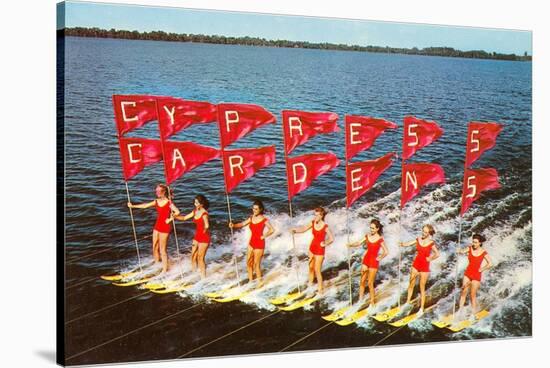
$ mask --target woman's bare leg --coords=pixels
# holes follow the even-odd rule
[[[369,268],[368,271],[368,284],[370,300],[370,305],[374,307],[375,305],[375,294],[374,283],[377,272],[377,268]]]
[[[159,241],[159,232],[155,230],[153,230],[152,243],[152,251],[153,257],[155,262],[160,262],[161,258],[160,260]]]
[[[191,267],[192,271],[195,271],[197,269],[198,265],[198,243],[194,240],[193,240],[191,252]]]
[[[159,233],[159,240],[160,256],[162,263],[162,271],[163,273],[167,272],[169,267],[168,260],[167,249],[167,245],[169,234],[170,233]]]
[[[308,264],[309,268],[308,281],[308,286],[310,286],[313,284],[314,278],[314,256],[310,251],[309,255],[309,259]]]
[[[365,289],[367,281],[368,275],[368,270],[367,266],[363,265],[362,265],[361,269],[361,273],[359,291],[359,299],[360,301],[363,300],[364,296]]]
[[[261,267],[261,261],[264,253],[264,249],[254,249],[253,251],[254,269],[258,283],[258,287],[260,287],[263,285],[263,281]]]
[[[411,301],[414,288],[416,282],[416,278],[418,274],[418,272],[413,266],[411,269],[410,277],[407,294],[407,299],[406,303],[410,303]]]
[[[197,257],[198,263],[198,267],[200,272],[201,278],[205,279],[206,275],[206,268],[205,257],[207,249],[208,249],[209,243],[198,243],[197,248],[198,246]]]
[[[323,279],[321,270],[323,261],[324,260],[324,256],[315,256],[314,259],[314,270],[318,285],[318,292],[321,296],[323,293]]]
[[[253,253],[253,248],[250,246],[248,246],[247,251],[246,259],[246,263],[248,278],[249,282],[252,282],[254,278],[253,275],[253,268],[254,264]]]
[[[472,283],[470,293],[471,303],[472,315],[474,315],[478,312],[477,297],[477,292],[480,286],[480,282],[473,280]]]
[[[460,299],[459,302],[459,310],[462,309],[465,304],[466,297],[469,289],[471,285],[471,283],[470,279],[466,276],[464,276],[463,281]]]
[[[425,302],[426,297],[425,290],[426,284],[429,276],[429,272],[421,272],[420,275],[420,292],[421,300],[420,311],[424,312]]]

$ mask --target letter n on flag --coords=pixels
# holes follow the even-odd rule
[[[169,185],[184,174],[209,161],[220,157],[220,152],[218,149],[190,142],[185,142],[165,141],[164,146],[165,168],[167,184]]]
[[[222,149],[260,127],[267,124],[275,123],[276,119],[275,116],[261,106],[250,104],[222,103],[217,105],[218,111],[218,120],[220,133],[221,147]]]
[[[496,138],[503,128],[501,124],[488,122],[489,123],[470,122],[468,126],[465,167],[469,167],[486,151],[494,147],[496,142]]]
[[[501,188],[500,187],[498,173],[494,168],[485,168],[481,169],[465,169],[462,198],[462,202],[460,214],[462,215],[467,211],[474,201],[478,199],[483,191]]]
[[[445,183],[445,174],[443,169],[440,165],[431,163],[416,163],[412,164],[403,164],[402,170],[401,187],[401,207],[402,207],[419,193],[422,187],[431,184]]]
[[[347,206],[348,208],[374,185],[379,176],[393,164],[393,160],[397,157],[396,153],[391,152],[377,159],[366,161],[348,164],[346,172],[347,179],[347,183],[346,187],[347,191]]]
[[[205,123],[211,123],[217,120],[217,106],[208,102],[185,100],[177,98],[167,97],[158,97],[157,100],[159,120],[159,126],[162,139],[166,139],[180,131],[189,127],[194,124]]]
[[[443,134],[443,130],[436,122],[423,120],[408,115],[404,120],[403,144],[402,148],[403,152],[403,160],[406,160],[413,156],[418,150],[432,143],[436,140]]]
[[[162,160],[161,142],[159,140],[155,140],[136,138],[127,138],[121,137],[119,141],[123,172],[124,179],[127,181],[139,173],[147,166],[153,164]]]
[[[290,200],[297,194],[309,187],[315,179],[328,172],[338,166],[340,161],[333,153],[329,152],[327,153],[315,153],[292,157],[287,159],[287,174],[289,198]]]
[[[282,110],[283,126],[283,130],[286,154],[290,154],[296,147],[305,143],[311,138],[318,134],[325,134],[340,131],[337,124],[338,116],[336,113],[326,112],[312,112],[289,110]]]
[[[345,117],[346,147],[346,159],[350,160],[359,153],[370,148],[374,144],[376,139],[387,129],[395,129],[398,127],[395,123],[382,119],[363,116],[347,115]]]
[[[113,103],[115,120],[117,128],[118,136],[121,137],[127,133],[144,125],[149,122],[157,119],[156,100],[156,96],[136,95],[113,95],[112,98]]]
[[[275,163],[275,145],[263,147],[229,150],[223,150],[224,174],[226,189],[228,193],[238,186],[240,183],[256,174],[259,170]]]

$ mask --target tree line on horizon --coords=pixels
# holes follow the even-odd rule
[[[64,36],[125,39],[134,40],[143,40],[221,44],[255,46],[312,49],[370,52],[381,53],[438,56],[518,61],[531,61],[532,57],[525,52],[523,56],[512,54],[504,54],[480,50],[462,51],[449,47],[429,47],[420,49],[416,47],[410,48],[400,48],[376,46],[366,46],[326,43],[314,43],[305,41],[271,40],[255,37],[231,37],[215,35],[169,33],[162,31],[141,32],[124,30],[92,28],[80,27],[58,29],[58,36]]]

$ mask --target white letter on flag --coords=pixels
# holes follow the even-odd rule
[[[303,135],[302,128],[302,124],[299,118],[297,117],[290,117],[289,120],[289,129],[290,137],[293,137],[293,130],[297,130],[299,131],[299,135]],[[294,126],[293,122],[297,122],[296,126],[295,124]]]
[[[305,180],[307,176],[307,167],[302,163],[296,163],[292,165],[293,173],[293,180],[294,184],[305,182]],[[298,180],[297,177],[297,172],[296,168],[299,166],[303,168],[303,173],[302,177]]]
[[[186,167],[186,163],[180,151],[176,148],[173,152],[172,163],[172,169],[174,169],[176,165],[176,161],[181,161],[182,166],[185,167]]]
[[[230,129],[229,124],[234,123],[238,123],[239,121],[239,115],[237,111],[227,111],[225,112],[226,128],[227,132],[230,132]],[[232,118],[229,116],[231,115],[235,116]]]
[[[355,176],[354,174],[362,171],[362,169],[358,168],[359,169],[352,170],[350,174],[351,174],[351,181],[352,191],[356,191],[361,189],[364,188],[360,185],[357,185],[356,187],[356,183],[360,181],[360,176],[356,177]]]
[[[139,147],[139,148],[138,152],[141,153],[141,149],[142,145],[138,143],[134,143],[132,144],[128,144],[127,146],[130,162],[131,163],[137,163],[141,161],[141,157],[137,158],[138,159],[134,158],[133,151],[132,149],[135,147]]]
[[[408,170],[406,173],[406,184],[405,191],[406,191],[410,190],[408,188],[409,179],[410,180],[416,191],[417,187],[417,178],[415,173],[413,170],[412,175]]]
[[[408,134],[409,136],[413,136],[415,137],[415,141],[413,142],[409,142],[408,145],[410,147],[414,147],[414,146],[418,145],[419,142],[417,133],[416,132],[412,130],[412,128],[416,128],[419,125],[415,124],[410,124],[408,127]]]
[[[477,188],[475,184],[471,184],[470,182],[475,179],[475,176],[469,176],[467,179],[467,187],[472,191],[466,195],[466,198],[471,198],[475,197],[477,191],[476,188]]]
[[[360,135],[359,134],[359,132],[354,130],[353,128],[355,127],[359,127],[362,125],[357,123],[352,123],[349,125],[350,133],[350,143],[353,144],[360,144],[361,142],[361,140],[354,140],[354,136]]]
[[[230,172],[232,177],[234,177],[234,167],[238,167],[238,168],[242,175],[244,172],[241,166],[244,160],[242,156],[238,155],[234,155],[229,157]],[[235,161],[234,163],[233,159],[237,159]]]
[[[479,139],[475,139],[474,136],[475,133],[477,135],[479,132],[479,130],[473,130],[471,134],[470,141],[473,145],[475,142],[476,146],[476,147],[471,149],[470,152],[474,152],[479,151]]]
[[[122,101],[121,104],[121,108],[124,122],[129,122],[138,121],[138,116],[135,116],[131,118],[127,117],[126,113],[125,106],[130,106],[135,107],[137,103],[133,102]]]
[[[167,106],[163,106],[164,109],[168,115],[170,119],[171,125],[174,125],[174,121],[175,107],[172,107],[170,110]]]

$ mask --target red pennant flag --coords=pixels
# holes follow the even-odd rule
[[[283,124],[283,130],[286,154],[290,154],[296,147],[305,143],[311,138],[318,134],[325,134],[339,131],[337,123],[338,115],[330,112],[311,112],[288,110],[282,110]]]
[[[155,140],[136,138],[125,138],[121,137],[119,140],[119,144],[122,162],[123,174],[125,180],[127,181],[144,169],[144,167],[153,164],[162,160],[161,142],[159,140]]]
[[[483,191],[500,188],[499,180],[497,171],[493,168],[485,168],[483,169],[465,169],[465,172],[463,185],[462,202],[460,214],[461,216],[468,210],[472,203],[478,199]]]
[[[490,122],[486,123],[474,122],[470,122],[468,126],[465,167],[469,167],[486,151],[494,147],[498,135],[503,127],[501,124]]]
[[[259,170],[275,163],[275,145],[257,148],[253,148],[229,150],[223,151],[224,174],[226,189],[228,193],[230,192],[242,182],[256,174]]]
[[[276,120],[275,116],[259,105],[245,104],[222,103],[218,105],[218,120],[220,132],[221,148],[224,148],[234,142],[256,129],[267,124],[274,123]]]
[[[407,202],[413,198],[420,192],[421,188],[429,184],[445,183],[445,174],[443,169],[440,165],[431,163],[415,163],[413,164],[403,164],[401,183],[401,207],[403,207]]]
[[[374,185],[379,176],[393,164],[393,159],[397,157],[397,153],[391,152],[377,159],[349,164],[346,171],[346,178],[347,206],[348,208]]]
[[[395,129],[398,127],[395,123],[382,119],[363,116],[347,115],[345,117],[346,145],[346,159],[349,160],[359,153],[370,148],[374,144],[376,139],[387,129]]]
[[[180,131],[194,124],[215,122],[217,119],[217,109],[215,105],[208,102],[184,100],[183,99],[168,97],[157,97],[159,121],[159,126],[162,138],[166,139]]]
[[[290,158],[287,159],[287,170],[288,190],[289,200],[297,194],[309,187],[315,179],[338,166],[340,162],[336,156],[333,153],[329,152],[327,153],[316,153],[303,155]]]
[[[220,157],[220,151],[215,148],[201,145],[190,142],[182,142],[164,141],[165,167],[167,186],[184,174],[201,165],[213,159]]]
[[[419,150],[437,140],[443,133],[443,131],[436,122],[422,120],[408,115],[404,120],[403,149],[403,160],[409,159],[411,157]]]
[[[115,120],[119,137],[121,137],[128,132],[140,127],[149,122],[157,119],[157,113],[155,101],[155,96],[137,95],[113,95],[112,98],[114,110]]]

